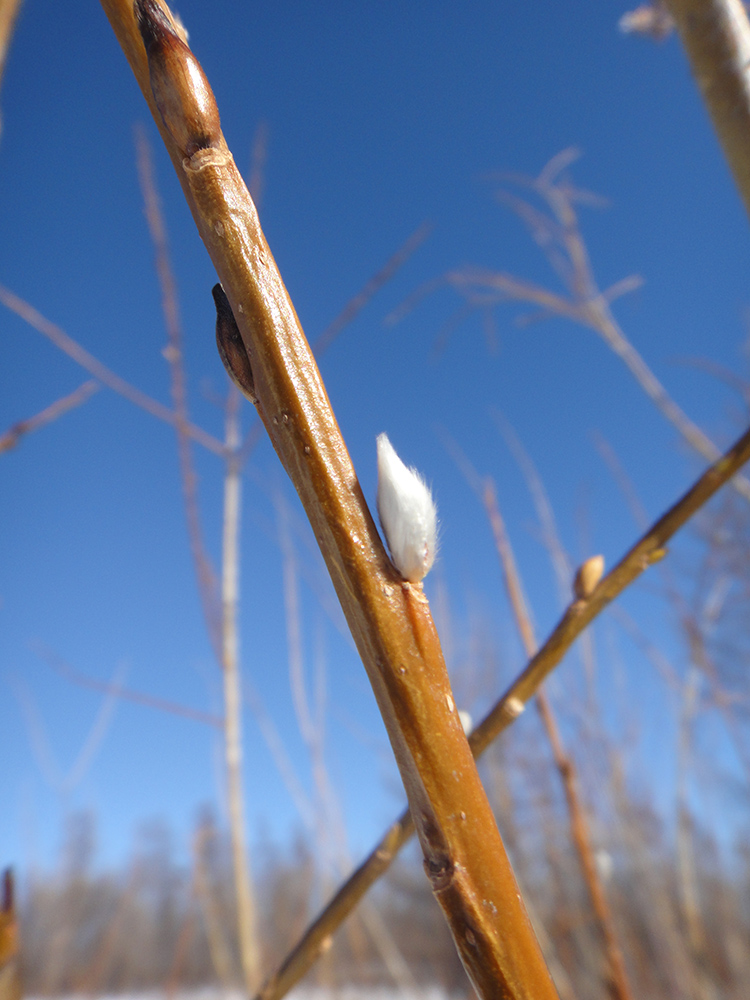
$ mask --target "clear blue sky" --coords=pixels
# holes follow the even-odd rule
[[[596,429],[612,442],[653,518],[675,499],[701,468],[596,336],[559,319],[519,329],[512,304],[496,310],[499,352],[489,352],[478,315],[465,319],[436,360],[430,358],[437,333],[461,302],[447,289],[432,295],[395,327],[384,327],[384,317],[423,283],[465,263],[493,267],[558,287],[538,248],[513,215],[493,201],[487,174],[501,169],[536,174],[550,157],[572,144],[584,151],[571,176],[610,201],[606,210],[582,209],[583,228],[601,286],[638,272],[645,286],[615,306],[626,332],[685,410],[724,444],[738,431],[739,402],[724,385],[676,359],[701,355],[746,375],[749,243],[747,221],[675,37],[660,45],[617,32],[625,2],[597,3],[238,3],[183,0],[178,7],[219,102],[225,135],[241,169],[248,170],[254,130],[265,121],[269,139],[261,220],[305,329],[312,340],[424,220],[433,223],[430,238],[322,357],[322,374],[367,496],[374,503],[376,434],[386,430],[404,460],[419,467],[434,486],[442,523],[442,554],[426,590],[445,584],[452,606],[457,692],[472,691],[472,681],[459,670],[472,628],[480,628],[498,657],[498,692],[521,665],[483,512],[447,454],[439,430],[448,430],[481,472],[494,476],[542,636],[559,614],[558,597],[522,477],[487,413],[502,410],[539,466],[573,558],[602,551],[611,565],[637,536],[627,507],[590,440]],[[141,820],[162,815],[185,843],[199,804],[223,804],[219,742],[211,728],[126,703],[117,703],[93,755],[70,790],[61,787],[97,717],[102,698],[57,676],[37,653],[41,643],[78,670],[104,681],[122,668],[129,687],[205,711],[219,711],[221,684],[202,621],[188,549],[173,431],[107,390],[0,458],[0,862],[53,864],[66,809],[95,810],[102,861],[123,859]],[[223,419],[214,399],[227,385],[213,342],[212,269],[140,93],[98,3],[25,1],[3,81],[0,151],[0,279],[125,379],[169,404],[164,325],[135,165],[133,125],[143,121],[153,146],[179,290],[193,420],[220,437]],[[403,801],[363,668],[318,601],[318,584],[302,584],[307,667],[322,645],[328,668],[328,761],[348,818],[354,855],[367,848]],[[280,489],[301,518],[275,455],[263,440],[246,475],[242,544],[242,667],[260,693],[307,787],[310,769],[291,710],[276,516],[268,495]],[[5,308],[0,313],[0,431],[74,389],[87,375]],[[287,840],[301,823],[249,710],[245,713],[248,815],[252,832]],[[669,705],[632,648],[622,645],[626,692],[652,691],[656,700],[642,716],[644,752],[661,749],[652,770],[668,782],[674,747],[662,734]],[[220,545],[221,463],[196,448],[206,538],[215,557]],[[656,641],[667,642],[666,612],[636,594],[626,600]],[[317,580],[324,574],[305,534],[297,539],[300,561]],[[571,657],[557,683],[578,685],[579,666]],[[55,764],[42,767],[41,739]]]

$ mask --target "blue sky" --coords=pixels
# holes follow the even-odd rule
[[[312,341],[419,225],[430,222],[431,236],[322,357],[320,368],[367,497],[375,503],[375,436],[385,429],[404,460],[419,467],[434,487],[442,523],[442,553],[426,591],[444,586],[451,600],[457,671],[475,628],[497,654],[497,692],[521,666],[484,514],[445,450],[442,433],[450,433],[482,474],[493,474],[542,636],[557,618],[559,599],[522,476],[489,415],[493,407],[507,416],[544,478],[573,559],[602,551],[611,566],[637,536],[628,508],[590,439],[597,430],[614,446],[652,518],[673,502],[700,469],[618,361],[593,334],[557,319],[520,329],[513,304],[496,309],[499,351],[489,351],[479,316],[468,316],[435,359],[434,341],[461,301],[446,288],[428,297],[394,328],[383,319],[422,284],[466,263],[499,269],[557,288],[556,279],[518,219],[493,200],[488,174],[505,169],[535,175],[553,155],[572,145],[584,153],[570,172],[577,183],[608,198],[607,209],[581,209],[583,230],[601,287],[637,272],[646,283],[614,308],[628,335],[685,410],[723,444],[738,432],[742,405],[722,383],[678,360],[701,355],[746,376],[748,223],[675,37],[660,45],[618,33],[623,3],[248,4],[184,0],[178,8],[218,99],[226,139],[246,173],[259,122],[269,130],[261,220],[306,332]],[[55,675],[39,651],[42,645],[81,672],[106,681],[122,670],[127,686],[207,712],[221,708],[221,682],[204,629],[188,549],[173,431],[106,389],[0,458],[0,795],[0,862],[53,864],[66,810],[95,810],[102,861],[125,858],[139,822],[158,814],[172,824],[185,845],[198,806],[210,801],[223,811],[220,746],[211,728],[124,702],[115,705],[95,752],[72,788],[61,787],[101,709],[101,697]],[[131,383],[168,405],[169,389],[159,291],[136,172],[133,127],[141,121],[152,144],[180,297],[193,421],[220,437],[223,417],[215,399],[227,389],[213,339],[212,270],[139,92],[99,5],[25,0],[3,81],[0,150],[0,280]],[[363,668],[321,603],[323,567],[299,531],[299,558],[314,582],[301,584],[307,668],[322,647],[328,684],[327,759],[347,816],[352,853],[366,850],[403,801]],[[242,665],[279,729],[304,784],[311,776],[290,699],[275,493],[280,491],[301,523],[302,515],[268,443],[260,443],[243,484]],[[0,313],[0,431],[71,391],[88,376],[5,308]],[[301,822],[249,709],[245,714],[248,816],[253,833],[288,839]],[[632,648],[622,643],[626,691],[654,694],[639,720],[656,783],[668,788],[673,766],[668,700]],[[221,463],[196,448],[206,539],[215,558],[221,543]],[[624,601],[656,642],[669,643],[668,615],[642,588]],[[557,684],[579,686],[579,667],[572,656]],[[59,775],[42,767],[44,739]],[[457,674],[457,692],[473,690],[471,676]]]

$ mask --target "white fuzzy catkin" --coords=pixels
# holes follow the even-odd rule
[[[414,583],[421,581],[433,565],[437,548],[437,512],[429,487],[415,469],[406,467],[398,456],[385,433],[377,437],[378,481],[377,509],[393,563],[405,579]]]

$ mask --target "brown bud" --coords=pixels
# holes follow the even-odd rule
[[[253,376],[249,358],[227,297],[221,285],[217,283],[212,290],[217,313],[216,330],[217,347],[222,361],[230,377],[239,390],[253,403],[257,403]]]
[[[151,87],[155,102],[166,128],[184,156],[191,157],[197,150],[217,145],[221,136],[219,112],[210,86],[200,65],[189,48],[182,40],[165,11],[156,0],[134,0],[134,11],[147,54]]]
[[[596,555],[586,560],[579,568],[576,574],[573,584],[573,589],[575,597],[580,600],[584,600],[591,596],[595,588],[601,579],[604,571],[605,562],[603,555]]]

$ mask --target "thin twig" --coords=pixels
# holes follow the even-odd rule
[[[233,981],[231,953],[225,936],[224,923],[216,899],[210,876],[207,857],[209,842],[215,835],[215,831],[210,824],[204,821],[197,826],[193,842],[193,860],[194,890],[202,914],[210,956],[217,978],[223,987],[228,988]]]
[[[206,626],[217,660],[221,659],[221,614],[216,573],[205,547],[199,513],[197,479],[190,441],[187,390],[184,360],[183,339],[175,280],[170,259],[168,239],[155,178],[150,148],[144,129],[138,126],[135,133],[138,171],[147,222],[155,253],[155,263],[162,296],[162,306],[169,344],[164,352],[169,365],[178,454],[189,540]]]
[[[426,239],[432,230],[432,224],[424,222],[414,231],[406,241],[389,259],[377,273],[373,275],[358,293],[351,299],[340,313],[326,328],[312,344],[314,352],[318,357],[329,347],[342,331],[366,305],[370,300],[393,276]]]
[[[237,909],[237,924],[241,959],[246,988],[250,994],[260,979],[260,954],[255,899],[248,853],[243,786],[242,703],[239,651],[238,615],[240,562],[239,557],[239,542],[241,499],[241,473],[238,452],[241,438],[240,433],[239,408],[241,397],[233,386],[228,399],[226,421],[226,449],[227,459],[224,493],[221,600],[222,604],[222,662],[224,685],[225,719],[224,740],[234,879]]]
[[[535,703],[551,748],[556,767],[561,779],[568,809],[571,837],[579,857],[582,872],[588,889],[604,943],[611,974],[612,993],[616,1000],[630,1000],[632,995],[612,913],[596,865],[584,807],[579,790],[576,762],[565,750],[551,703],[544,686],[540,686],[536,693]],[[453,442],[451,450],[468,483],[484,507],[493,536],[514,621],[527,657],[534,657],[538,647],[515,557],[498,501],[495,483],[490,477],[482,478]],[[551,553],[560,548],[550,507],[547,519],[553,522],[546,530],[552,537]],[[542,510],[550,506],[543,496]],[[530,464],[523,452],[526,466]],[[532,467],[533,478],[538,479]]]
[[[15,679],[14,685],[25,716],[31,742],[41,770],[55,791],[63,797],[69,795],[85,776],[105,735],[117,702],[117,694],[120,687],[120,678],[124,673],[124,665],[117,665],[113,673],[113,680],[103,688],[105,696],[100,705],[93,723],[79,750],[73,763],[63,775],[51,747],[43,720],[29,689],[20,678]]]
[[[261,734],[274,761],[288,793],[298,812],[306,829],[311,832],[315,830],[314,807],[297,774],[286,747],[272,719],[255,688],[245,679],[244,684],[245,698],[250,707]]]
[[[554,156],[536,178],[517,178],[546,202],[550,213],[546,215],[525,199],[503,190],[496,193],[496,197],[510,206],[527,226],[568,292],[564,295],[510,274],[477,267],[466,267],[449,272],[442,278],[418,291],[392,316],[399,318],[430,290],[443,284],[451,286],[472,306],[485,308],[492,302],[515,301],[531,303],[541,311],[532,318],[563,317],[594,331],[624,363],[645,393],[691,447],[709,461],[715,461],[721,453],[712,441],[681,409],[627,337],[612,313],[611,301],[618,296],[639,286],[641,280],[633,275],[602,292],[596,281],[586,245],[581,232],[575,207],[578,193],[560,174],[580,154],[570,148]],[[746,500],[750,501],[750,481],[738,476],[732,485]],[[741,6],[738,0],[711,0],[717,5]],[[702,0],[685,0],[686,6],[701,5]],[[743,66],[750,62],[750,44]],[[750,166],[749,162],[746,167],[750,186]]]
[[[36,431],[57,419],[65,413],[82,404],[101,388],[95,380],[88,380],[68,395],[59,399],[35,415],[16,423],[0,436],[0,453],[10,450],[16,446],[22,437],[29,433]]]
[[[32,327],[45,336],[57,347],[106,386],[158,419],[176,427],[179,420],[174,412],[127,382],[109,369],[60,328],[45,318],[33,307],[4,286],[0,286],[0,301]],[[225,447],[217,438],[193,424],[187,424],[186,431],[194,441],[215,454],[223,456]]]
[[[533,461],[510,423],[500,411],[493,407],[490,414],[520,470],[530,494],[541,530],[543,543],[548,552],[552,564],[562,607],[568,603],[573,570],[570,559],[561,542],[554,510],[541,477]]]
[[[490,412],[515,460],[527,484],[542,532],[543,543],[548,552],[554,570],[562,607],[569,601],[571,581],[573,577],[572,563],[561,541],[553,508],[544,484],[535,464],[507,419],[493,407]],[[595,658],[592,632],[586,631],[581,638],[579,649],[589,693],[587,708],[590,717],[596,704],[595,685]]]
[[[588,823],[580,793],[576,766],[574,760],[565,750],[551,703],[544,686],[539,686],[536,695],[536,705],[552,750],[554,761],[562,782],[567,804],[571,834],[604,943],[611,979],[611,992],[615,1000],[631,1000],[632,994],[613,916],[596,864]],[[518,631],[528,657],[533,657],[538,649],[513,551],[500,509],[493,480],[487,479],[481,499],[488,516],[502,568],[509,600]]]
[[[223,730],[224,722],[221,717],[125,687],[121,684],[114,684],[100,681],[75,669],[48,647],[35,643],[34,648],[38,655],[58,674],[76,685],[107,695],[113,695],[120,699],[196,721]]]

